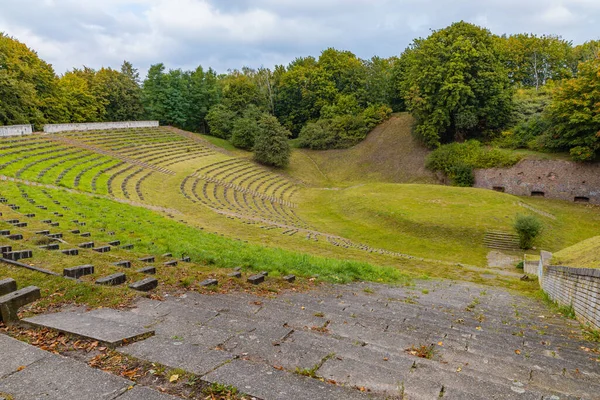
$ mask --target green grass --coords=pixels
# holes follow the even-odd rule
[[[485,265],[488,249],[482,245],[485,231],[491,230],[511,232],[516,214],[528,214],[533,213],[517,204],[524,201],[556,216],[556,220],[536,214],[544,223],[544,231],[536,245],[552,252],[563,247],[567,243],[572,244],[594,235],[600,225],[600,214],[597,208],[559,201],[533,201],[506,194],[481,189],[452,187],[435,185],[402,185],[375,183],[336,190],[311,189],[304,192],[302,202],[312,206],[298,210],[300,215],[320,228],[347,238],[376,247],[384,248],[425,258],[461,262],[477,265]]]
[[[560,265],[581,268],[600,268],[600,236],[595,236],[559,251],[553,254],[552,261],[552,265]]]
[[[205,232],[142,207],[135,207],[99,197],[93,197],[70,193],[65,191],[45,189],[63,205],[70,207],[72,211],[62,211],[65,215],[62,220],[83,219],[75,214],[76,210],[85,214],[86,226],[81,229],[93,232],[93,240],[100,243],[118,239],[123,243],[135,243],[135,252],[159,255],[170,251],[176,257],[184,254],[190,256],[193,261],[217,268],[232,268],[238,266],[257,271],[265,270],[275,277],[291,274],[308,277],[317,275],[324,281],[344,283],[362,279],[383,282],[405,283],[408,277],[396,268],[376,266],[368,263],[312,256],[278,248],[271,248],[255,245]],[[15,183],[5,183],[2,187],[2,194],[16,200],[21,199]],[[34,187],[25,187],[24,190],[34,199],[44,199],[41,189]],[[43,214],[41,210],[21,201],[23,213],[34,212],[41,218]],[[57,253],[48,252],[50,257],[54,256],[58,257],[57,262],[66,258]],[[66,236],[69,240],[85,242],[85,239]],[[81,263],[81,258],[73,258],[73,262]],[[109,236],[108,231],[114,231],[117,235]],[[47,218],[53,218],[48,210]],[[10,215],[10,211],[5,210],[6,215]]]

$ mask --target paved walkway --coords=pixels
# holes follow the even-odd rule
[[[425,281],[410,287],[364,284],[330,286],[308,293],[289,292],[270,299],[245,294],[205,295],[191,292],[181,297],[160,301],[141,299],[131,311],[97,310],[85,314],[86,318],[154,330],[156,336],[118,349],[123,353],[197,374],[205,381],[234,385],[241,391],[261,399],[439,399],[600,399],[600,355],[590,352],[597,346],[578,337],[578,323],[553,314],[540,302],[500,290],[464,283]],[[14,395],[15,399],[53,398],[120,399],[169,398],[154,392],[148,398],[131,382],[88,368],[77,368],[74,360],[67,360],[0,336],[0,348],[10,351],[0,351],[0,391]],[[299,371],[315,377],[300,376]],[[17,372],[20,365],[29,366]]]

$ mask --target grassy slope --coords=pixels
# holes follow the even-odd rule
[[[301,215],[323,229],[371,245],[427,258],[468,263],[476,265],[484,265],[488,249],[483,246],[483,238],[486,230],[511,231],[516,214],[532,214],[529,210],[519,206],[519,202],[526,202],[537,209],[556,215],[556,220],[538,214],[546,229],[538,243],[543,249],[556,250],[594,235],[600,223],[599,208],[565,202],[520,198],[510,195],[481,189],[409,184],[403,185],[377,183],[360,185],[340,190],[310,189],[303,194],[303,202],[312,206],[300,210]]]
[[[600,236],[595,236],[559,251],[553,254],[552,264],[557,265],[562,265],[581,268],[600,268]]]
[[[411,131],[414,121],[412,117],[404,112],[393,116],[389,120],[372,130],[363,142],[349,149],[340,150],[314,151],[302,149],[294,150],[289,171],[291,175],[309,184],[320,186],[345,186],[358,183],[375,181],[401,183],[431,183],[435,181],[434,176],[424,168],[424,159],[429,152],[413,138]]]

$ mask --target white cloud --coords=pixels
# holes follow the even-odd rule
[[[286,63],[298,56],[315,55],[327,47],[348,49],[365,58],[377,55],[385,57],[399,54],[415,37],[426,37],[432,29],[439,29],[459,20],[470,21],[487,27],[497,34],[524,32],[558,34],[577,43],[599,38],[600,0],[430,0],[237,0],[233,1],[201,0],[3,0],[0,16],[0,30],[15,36],[37,51],[41,57],[53,64],[58,72],[82,65],[98,68],[102,66],[118,67],[125,58],[144,71],[153,63],[163,62],[169,67],[193,68],[200,64],[206,67],[211,66],[222,72],[230,68],[272,66],[277,63]]]

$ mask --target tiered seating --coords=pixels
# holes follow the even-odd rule
[[[306,224],[292,212],[295,206],[289,199],[295,185],[286,178],[250,162],[240,159],[231,158],[214,162],[199,169],[193,174],[185,178],[180,187],[184,196],[192,201],[201,203],[218,212],[235,217],[254,220],[260,222],[293,228],[309,228]]]

